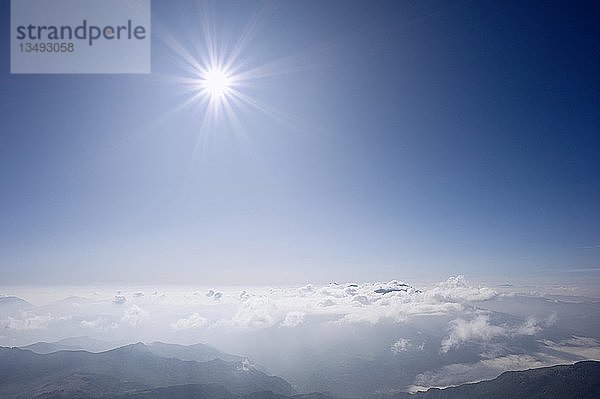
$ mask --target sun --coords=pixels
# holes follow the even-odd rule
[[[253,109],[279,122],[296,129],[305,130],[296,118],[275,108],[250,94],[250,89],[256,89],[262,80],[281,76],[311,68],[314,62],[313,51],[290,55],[259,64],[252,64],[253,57],[247,57],[249,44],[255,35],[257,28],[260,24],[257,18],[263,13],[258,11],[250,21],[237,40],[228,45],[229,40],[223,40],[218,36],[214,21],[208,13],[201,13],[199,25],[200,29],[195,36],[202,37],[204,42],[189,48],[179,42],[167,30],[160,30],[158,36],[176,56],[177,65],[183,74],[167,76],[178,84],[181,90],[187,97],[174,111],[180,112],[188,108],[196,110],[201,117],[200,130],[197,147],[204,148],[204,142],[218,124],[227,123],[238,137],[246,137],[244,125],[238,116],[243,109]],[[321,51],[319,46],[316,51]]]
[[[200,86],[202,91],[212,100],[219,100],[224,98],[230,92],[232,84],[232,78],[224,69],[218,68],[212,68],[203,73],[200,80]]]

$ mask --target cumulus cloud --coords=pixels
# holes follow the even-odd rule
[[[307,285],[300,288],[298,290],[300,294],[307,294],[311,293],[315,291],[315,289],[314,285],[310,284],[307,284]]]
[[[401,338],[393,344],[392,344],[391,348],[391,352],[395,354],[398,354],[402,352],[406,352],[410,346],[410,340],[403,338]]]
[[[542,331],[546,323],[543,323],[536,319],[532,317],[530,317],[522,324],[513,329],[512,334],[515,335],[534,335]]]
[[[55,319],[51,314],[40,315],[25,311],[20,312],[20,317],[16,317],[8,316],[0,321],[0,326],[6,329],[18,331],[29,330],[37,330],[46,329],[49,323]]]
[[[170,325],[173,330],[184,330],[195,329],[204,327],[208,326],[209,322],[207,319],[201,316],[197,313],[192,313],[189,317],[185,318],[181,318],[176,321]]]
[[[494,338],[505,334],[505,329],[501,327],[490,324],[488,315],[480,315],[469,321],[467,321],[461,318],[456,319],[450,322],[450,333],[442,340],[441,347],[441,352],[447,352],[451,349],[459,346],[463,343],[469,341],[480,341],[487,342]]]
[[[144,296],[142,291],[97,292],[93,301],[86,302],[76,313],[85,319],[79,327],[109,330],[114,327],[111,323],[123,323],[135,326],[147,319],[150,312],[155,320],[163,320],[166,327],[174,326],[175,331],[209,324],[207,318],[211,320],[210,325],[216,328],[266,328],[278,326],[292,328],[310,322],[329,324],[384,323],[410,323],[412,319],[441,316],[450,316],[454,318],[443,346],[444,350],[457,347],[470,338],[484,340],[494,336],[511,333],[529,335],[538,333],[545,325],[532,318],[511,332],[504,331],[507,326],[493,326],[487,318],[471,319],[471,313],[475,307],[469,301],[482,301],[494,299],[497,293],[489,288],[471,284],[462,276],[455,276],[428,288],[416,288],[405,282],[394,280],[386,282],[311,284],[300,287],[236,289],[197,288],[188,292],[183,290],[162,292],[157,289]],[[13,315],[4,315],[4,325],[16,326],[18,318]],[[191,316],[181,318],[172,318],[171,314],[187,314]],[[34,319],[29,322],[31,326],[37,325]],[[73,314],[73,309],[64,310]],[[414,343],[415,348],[420,344]]]
[[[402,353],[411,351],[412,352],[423,351],[425,346],[425,341],[422,341],[418,344],[413,340],[405,338],[401,338],[395,342],[390,346],[390,350],[392,354],[397,355]]]
[[[438,284],[433,288],[425,292],[425,296],[435,298],[444,301],[483,301],[492,299],[498,295],[497,292],[487,287],[483,286],[476,287],[469,284],[463,275],[457,275],[449,278],[444,282]]]
[[[104,317],[98,317],[91,320],[82,320],[79,325],[83,328],[106,332],[114,330],[118,328],[118,323],[111,321]]]
[[[241,301],[246,301],[250,296],[247,291],[243,290],[239,295],[240,302]]]
[[[334,282],[324,286],[308,285],[296,288],[273,288],[255,292],[245,291],[226,298],[220,291],[210,289],[205,296],[212,299],[222,299],[221,303],[228,303],[234,298],[238,307],[236,312],[231,317],[219,319],[216,325],[246,327],[267,327],[279,324],[286,325],[286,315],[292,312],[301,312],[307,315],[327,316],[330,322],[343,323],[369,323],[373,324],[383,321],[404,322],[411,317],[444,315],[464,311],[465,303],[471,300],[479,301],[493,299],[496,295],[495,291],[485,287],[476,287],[469,284],[463,276],[451,277],[446,281],[424,290],[417,289],[406,283],[394,280],[388,282],[339,284]]]
[[[124,311],[121,321],[125,322],[133,326],[137,326],[143,321],[149,318],[149,313],[135,304]]]
[[[223,296],[223,294],[222,292],[211,289],[206,294],[206,296],[215,300],[215,301],[219,301]]]
[[[282,308],[278,306],[276,302],[269,295],[251,295],[247,300],[243,301],[233,317],[229,319],[222,319],[219,324],[228,327],[235,327],[252,328],[269,327],[275,325],[280,318],[283,319]]]
[[[449,324],[449,334],[442,340],[440,351],[444,353],[452,349],[457,347],[466,342],[470,342],[486,343],[500,337],[513,337],[521,335],[535,335],[554,322],[554,318],[552,317],[546,320],[540,320],[530,317],[521,324],[513,325],[504,324],[500,325],[493,325],[488,314],[481,314],[468,321],[461,318],[454,319]]]
[[[113,301],[111,301],[115,304],[120,305],[124,304],[127,300],[127,299],[125,296],[121,295],[115,295]]]
[[[323,300],[319,302],[318,301],[318,306],[325,307],[327,307],[336,305],[336,302],[331,299],[328,298]]]
[[[300,325],[304,323],[305,313],[297,311],[293,311],[288,313],[287,313],[284,319],[281,323],[282,326],[287,327],[295,327]]]
[[[362,295],[357,295],[353,297],[353,301],[363,305],[369,305],[370,303],[369,299],[366,296]]]

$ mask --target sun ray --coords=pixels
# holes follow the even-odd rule
[[[249,89],[253,88],[255,83],[263,79],[322,67],[332,44],[326,43],[283,57],[257,65],[249,65],[248,60],[245,56],[263,21],[268,8],[262,4],[254,12],[236,40],[230,42],[234,44],[228,48],[218,34],[214,21],[213,11],[210,5],[198,8],[196,31],[190,34],[190,46],[185,46],[157,21],[156,35],[176,57],[171,58],[184,74],[180,76],[163,75],[164,81],[172,82],[186,98],[179,104],[171,115],[175,115],[185,110],[198,108],[200,118],[198,135],[193,151],[194,157],[198,156],[202,157],[214,132],[222,131],[227,125],[237,140],[249,146],[250,140],[238,113],[244,109],[251,109],[257,111],[287,127],[287,130],[313,135],[319,130],[304,123],[298,118],[274,108],[250,94]]]

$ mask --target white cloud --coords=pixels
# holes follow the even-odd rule
[[[202,307],[200,314],[209,315],[215,326],[249,328],[262,328],[293,323],[287,316],[299,312],[325,323],[378,323],[382,321],[407,322],[411,317],[457,314],[469,307],[468,299],[481,300],[494,297],[495,293],[488,288],[471,286],[462,276],[453,277],[428,289],[419,290],[403,282],[395,280],[385,282],[314,285],[310,284],[302,287],[237,289],[195,289],[188,291],[169,291],[168,295],[157,290],[151,295],[142,295],[142,291],[133,290],[127,292],[108,293],[104,300],[98,299],[79,312],[92,320],[91,316],[110,316],[123,318],[123,310],[109,309],[102,303],[122,305],[130,304],[129,295],[135,303],[151,313],[158,319],[167,307],[180,314],[197,312]],[[128,316],[122,321],[135,323],[140,321]],[[90,309],[96,309],[98,313],[92,313]]]
[[[370,303],[370,301],[366,296],[362,295],[357,295],[353,297],[353,301],[363,305],[369,305]]]
[[[327,307],[336,305],[336,302],[331,299],[328,298],[323,300],[319,302],[318,301],[318,306],[325,307]]]
[[[549,319],[540,321],[534,318],[529,318],[521,324],[514,326],[505,324],[501,325],[494,325],[490,323],[489,315],[480,315],[469,321],[467,321],[462,318],[458,318],[449,322],[449,333],[442,341],[440,350],[444,353],[454,348],[458,347],[465,342],[472,341],[482,343],[486,343],[500,337],[512,337],[522,335],[535,335],[554,322],[552,317]]]
[[[315,290],[315,289],[314,285],[310,284],[309,284],[305,286],[298,289],[298,290],[300,293],[309,294],[314,292]]]
[[[121,321],[125,322],[133,326],[137,326],[143,321],[149,318],[149,313],[135,304],[124,311]]]
[[[506,332],[504,328],[489,324],[489,315],[480,315],[469,321],[467,321],[461,318],[458,318],[450,322],[450,333],[442,340],[441,347],[441,352],[447,352],[451,349],[459,346],[463,343],[469,341],[478,341],[487,342],[494,338],[505,334]]]
[[[305,313],[297,311],[293,311],[288,313],[287,313],[284,319],[281,323],[282,326],[287,327],[295,327],[300,325],[304,323]]]
[[[223,296],[223,294],[222,292],[211,289],[206,294],[206,296],[215,300],[215,301],[219,301]]]
[[[84,320],[79,323],[81,327],[105,332],[114,330],[118,328],[118,324],[112,321],[111,321],[104,317],[99,317],[92,320]]]
[[[218,303],[225,304],[236,304],[237,310],[229,317],[223,317],[215,324],[226,326],[251,327],[269,327],[283,322],[289,312],[301,312],[307,315],[319,315],[321,321],[343,323],[369,323],[374,324],[384,320],[396,322],[406,322],[410,317],[445,315],[463,311],[469,300],[489,300],[496,296],[495,291],[485,287],[470,286],[463,276],[452,277],[430,289],[421,291],[405,283],[394,280],[387,282],[339,284],[333,283],[323,286],[308,285],[296,288],[274,288],[223,295]],[[207,292],[207,298],[214,298],[221,292],[213,289]]]
[[[204,327],[208,326],[209,323],[207,319],[201,316],[197,313],[193,313],[188,317],[179,319],[175,322],[170,325],[172,329],[177,330],[184,330],[195,329]]]
[[[243,290],[239,295],[240,301],[246,301],[250,296],[247,291]]]
[[[403,338],[401,338],[393,344],[392,344],[391,348],[391,352],[394,354],[399,354],[399,353],[408,351],[409,347],[411,346],[410,341],[410,340]]]
[[[124,304],[127,300],[127,299],[125,296],[121,295],[115,295],[113,301],[114,304],[120,305]]]
[[[273,300],[271,296],[263,295],[250,295],[246,300],[241,303],[233,317],[229,319],[222,319],[218,324],[229,327],[234,326],[234,327],[251,328],[269,327],[275,325],[278,320],[283,319],[282,308],[278,307],[276,300]]]
[[[530,317],[523,324],[516,327],[513,331],[513,335],[534,335],[538,333],[543,330],[544,326],[537,319]]]
[[[54,320],[53,316],[51,314],[43,315],[39,315],[25,311],[21,311],[21,318],[17,318],[10,316],[8,316],[0,321],[0,326],[6,329],[18,331],[29,330],[37,330],[46,329],[49,323]]]
[[[497,292],[487,287],[475,287],[469,284],[463,275],[458,275],[447,279],[446,281],[438,284],[433,288],[424,292],[425,296],[432,297],[444,301],[483,301],[492,299],[498,295]]]

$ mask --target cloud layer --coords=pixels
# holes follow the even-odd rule
[[[0,345],[11,346],[84,335],[108,341],[131,342],[156,340],[187,344],[202,342],[214,345],[227,352],[245,355],[308,390],[329,390],[328,384],[314,386],[310,376],[301,374],[317,363],[336,382],[345,376],[335,374],[351,365],[365,375],[379,371],[368,369],[376,365],[387,368],[386,374],[397,376],[390,381],[389,390],[439,387],[496,377],[500,372],[600,357],[600,336],[596,335],[600,314],[596,302],[583,298],[548,297],[538,291],[533,294],[518,292],[509,287],[498,289],[470,283],[462,276],[455,276],[433,285],[418,287],[396,280],[385,282],[310,284],[299,287],[270,287],[238,288],[234,287],[174,288],[97,289],[69,294],[65,299],[34,305],[13,300],[0,301]]]

